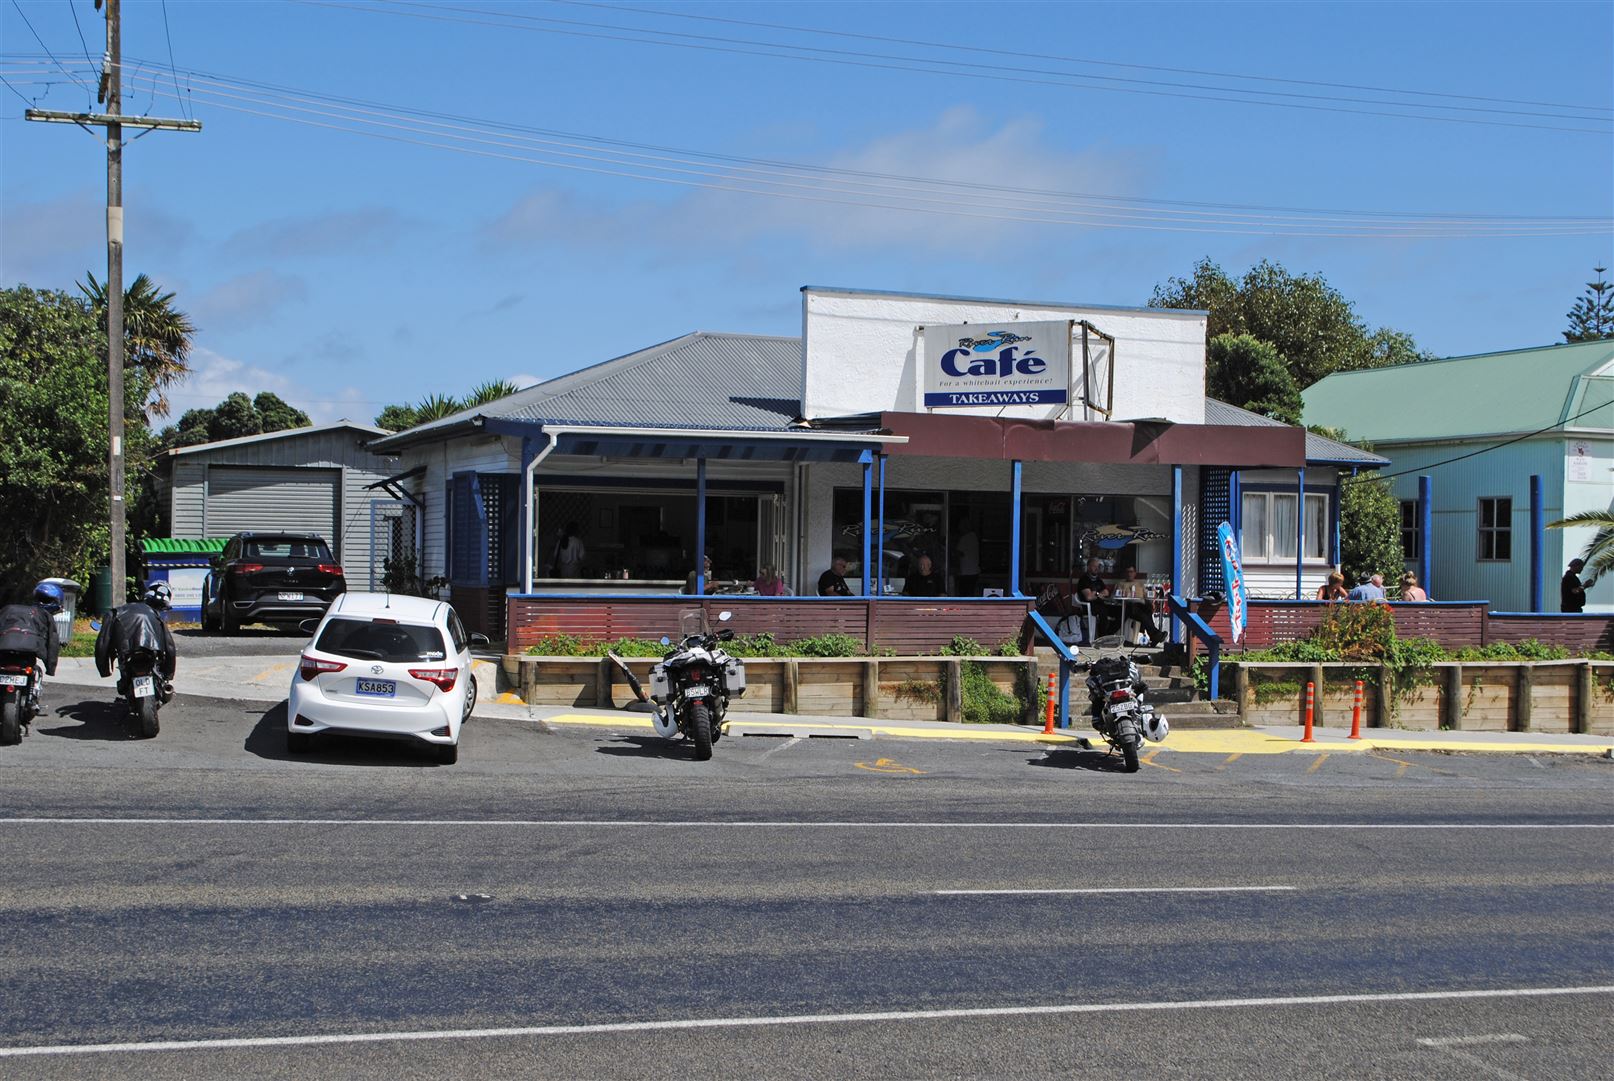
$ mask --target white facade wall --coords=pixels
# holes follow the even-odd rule
[[[446,553],[446,514],[447,484],[452,475],[459,472],[496,473],[520,473],[521,439],[477,434],[402,451],[399,472],[425,463],[427,472],[416,481],[413,489],[424,501],[424,555],[421,577],[447,576]]]
[[[804,360],[802,411],[809,418],[845,416],[886,410],[924,412],[922,379],[918,378],[922,335],[916,328],[931,325],[1084,319],[1116,339],[1113,420],[1161,418],[1180,423],[1204,423],[1206,316],[1192,312],[1026,305],[1009,302],[808,291],[803,292]],[[1084,416],[1080,403],[1070,406],[987,407],[943,410],[952,414],[1102,421],[1102,416]],[[1080,379],[1079,351],[1072,361],[1073,377]]]

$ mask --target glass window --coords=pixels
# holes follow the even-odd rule
[[[1305,497],[1306,514],[1305,531],[1305,558],[1309,561],[1321,562],[1327,560],[1331,537],[1327,495],[1318,493],[1307,493]]]
[[[1511,561],[1512,508],[1510,497],[1486,497],[1479,500],[1478,513],[1478,559],[1482,561]]]
[[[690,488],[572,488],[539,484],[537,578],[562,578],[573,565],[582,579],[621,579],[681,584],[694,567],[697,525],[695,492]],[[708,492],[706,510],[706,546],[713,563],[711,578],[718,581],[750,581],[761,571],[764,529],[760,503],[768,496]],[[581,559],[561,560],[562,553],[577,554],[565,534],[571,528],[582,551]]]
[[[443,660],[447,656],[441,632],[434,626],[355,618],[334,618],[327,623],[315,647],[318,651],[359,659],[370,659],[393,663]]]
[[[310,559],[331,562],[330,550],[323,540],[304,538],[281,538],[250,539],[245,545],[247,559]]]
[[[1402,500],[1400,504],[1400,531],[1403,556],[1405,560],[1418,560],[1421,555],[1420,519],[1417,500]]]
[[[1273,493],[1270,497],[1272,501],[1272,556],[1275,560],[1292,561],[1296,558],[1297,533],[1296,496],[1292,494]]]
[[[450,609],[447,614],[447,619],[451,640],[456,652],[462,651],[468,646],[468,637],[459,618],[454,610]]]
[[[1268,496],[1263,493],[1244,493],[1242,499],[1241,555],[1245,560],[1264,560],[1270,558],[1268,539],[1270,531],[1268,516]]]

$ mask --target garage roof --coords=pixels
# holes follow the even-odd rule
[[[343,420],[323,425],[312,425],[170,449],[164,453],[169,456],[179,456],[275,440],[293,438],[344,430],[350,430],[371,437],[389,435],[388,430],[373,426]]]

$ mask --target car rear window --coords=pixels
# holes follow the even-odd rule
[[[249,559],[306,559],[331,562],[330,550],[323,540],[302,538],[265,538],[245,541],[245,557]]]
[[[326,624],[316,644],[316,649],[333,655],[387,662],[442,661],[447,655],[442,632],[436,626],[375,621],[356,618],[333,618]]]

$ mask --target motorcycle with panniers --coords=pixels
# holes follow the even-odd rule
[[[26,729],[40,712],[38,698],[41,669],[41,663],[33,653],[6,652],[0,654],[0,745],[13,745],[19,743]]]
[[[1146,685],[1136,664],[1125,656],[1114,655],[1100,658],[1090,665],[1087,685],[1092,725],[1107,742],[1122,753],[1125,772],[1136,772],[1140,767],[1140,753],[1144,740],[1159,743],[1169,735],[1169,724],[1146,700]]]
[[[669,648],[662,661],[653,667],[650,676],[653,723],[657,735],[668,739],[682,736],[690,742],[696,761],[710,760],[714,744],[722,737],[722,724],[731,698],[743,695],[746,685],[744,662],[722,650],[721,643],[733,640],[734,632],[727,627],[712,633],[704,610],[683,612],[680,621],[680,637],[676,646],[668,636],[661,637],[661,645]],[[718,614],[719,623],[730,621],[733,613],[724,610]]]

